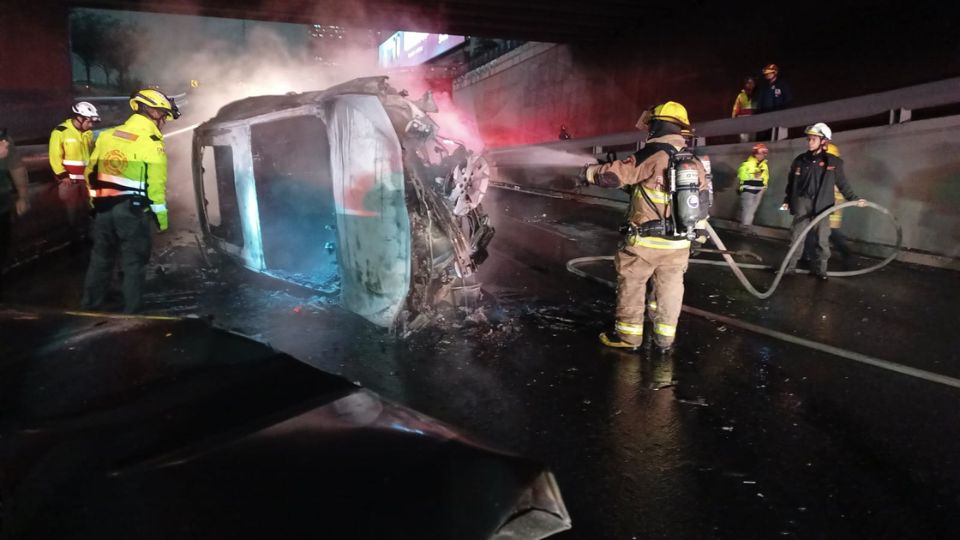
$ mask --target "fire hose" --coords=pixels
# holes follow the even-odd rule
[[[801,249],[807,234],[811,230],[821,221],[837,210],[860,205],[859,201],[850,201],[830,208],[817,215],[802,231],[792,243],[777,271],[773,282],[767,291],[760,292],[747,278],[741,269],[773,270],[778,267],[756,264],[740,264],[735,261],[716,232],[708,222],[706,228],[709,237],[718,248],[723,261],[690,259],[691,264],[728,265],[746,290],[759,299],[770,298],[777,288],[795,251]],[[890,255],[879,262],[869,267],[852,271],[827,272],[828,277],[850,277],[866,274],[881,269],[896,258],[902,248],[902,228],[896,218],[888,209],[872,202],[864,201],[863,207],[874,209],[888,217],[896,228],[896,243]],[[566,265],[568,271],[574,274],[615,288],[615,284],[610,281],[590,274],[578,268],[579,265],[599,261],[613,261],[613,256],[577,257],[568,261]],[[810,271],[797,271],[804,274]]]
[[[727,316],[684,305],[681,309],[687,313],[737,327],[749,331],[851,360],[860,363],[955,388],[960,388],[960,379],[881,359],[772,329]],[[735,262],[712,227],[707,223],[708,233],[724,257],[724,261],[709,261],[690,259],[690,263],[722,265],[729,265],[746,289],[755,296],[762,299],[770,297],[777,287],[793,253],[800,247],[809,231],[820,221],[839,209],[859,205],[856,200],[830,208],[814,218],[791,245],[778,270],[775,280],[769,289],[762,293],[756,290],[743,274],[741,268],[772,270],[774,266],[762,265],[741,265]],[[875,265],[855,271],[829,272],[828,276],[845,277],[861,275],[881,269],[895,259],[902,246],[902,228],[889,210],[872,202],[866,202],[865,207],[873,208],[887,216],[895,225],[897,233],[896,245],[891,254]],[[568,272],[616,289],[616,283],[580,270],[577,265],[600,261],[612,261],[614,256],[577,257],[567,262]]]

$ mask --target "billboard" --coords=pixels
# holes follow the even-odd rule
[[[412,66],[421,64],[444,53],[465,42],[465,37],[447,34],[435,34],[399,31],[393,34],[379,46],[379,66],[387,68]]]

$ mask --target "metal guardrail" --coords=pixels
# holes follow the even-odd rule
[[[131,96],[79,96],[74,99],[77,101],[127,101],[131,99]],[[178,101],[185,98],[187,94],[185,92],[180,94],[168,96]]]
[[[773,140],[784,140],[788,129],[823,121],[828,123],[859,119],[885,113],[889,113],[889,124],[910,121],[912,110],[956,104],[960,103],[960,77],[853,98],[849,98],[739,118],[714,120],[695,124],[696,136],[695,146],[703,146],[705,138],[773,130]],[[491,149],[490,154],[496,159],[497,153],[508,153],[533,147],[575,151],[592,148],[595,154],[603,154],[602,148],[636,144],[641,137],[637,130],[632,131],[561,141],[556,141]]]

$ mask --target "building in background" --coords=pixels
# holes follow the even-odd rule
[[[368,55],[371,59],[375,57],[377,45],[382,39],[382,32],[367,29],[351,28],[335,25],[314,24],[310,27],[309,34],[311,38],[310,43],[310,50],[313,60],[323,66],[339,66],[351,64],[358,58],[366,59]]]

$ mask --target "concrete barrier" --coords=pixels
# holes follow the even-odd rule
[[[841,132],[835,134],[835,142],[840,148],[846,173],[857,195],[890,209],[903,226],[905,251],[899,260],[960,270],[960,119],[959,115]],[[496,168],[495,187],[508,187],[510,183],[534,190],[564,192],[586,203],[622,208],[628,199],[622,192],[589,187],[575,194],[569,187],[576,169],[571,167],[527,166],[516,164],[516,158],[539,147],[531,145],[491,150],[494,161],[513,162]],[[770,185],[757,213],[755,223],[762,235],[785,238],[792,219],[788,212],[778,210],[784,199],[788,167],[795,157],[806,150],[805,137],[766,143],[770,149]],[[715,204],[711,214],[720,225],[732,225],[739,221],[736,169],[750,153],[753,142],[699,147],[696,153],[709,155],[714,176]],[[875,212],[850,209],[845,212],[842,230],[864,254],[881,255],[895,241],[895,231],[887,218]],[[583,151],[582,141],[570,141],[568,151]],[[552,151],[563,151],[552,144],[542,145]],[[621,158],[627,155],[625,151],[617,154]]]
[[[834,141],[841,150],[846,174],[858,196],[887,207],[897,216],[904,229],[904,248],[960,260],[960,127],[960,115],[842,132],[837,134]],[[806,140],[801,138],[769,143],[770,185],[757,213],[755,224],[778,228],[790,227],[791,215],[778,209],[784,198],[788,168],[794,157],[806,150]],[[749,154],[753,143],[731,144],[698,148],[711,157],[716,195],[713,216],[737,221],[738,204],[736,168]],[[843,231],[851,239],[874,244],[891,244],[894,231],[884,217],[872,212],[849,211],[844,214]]]

